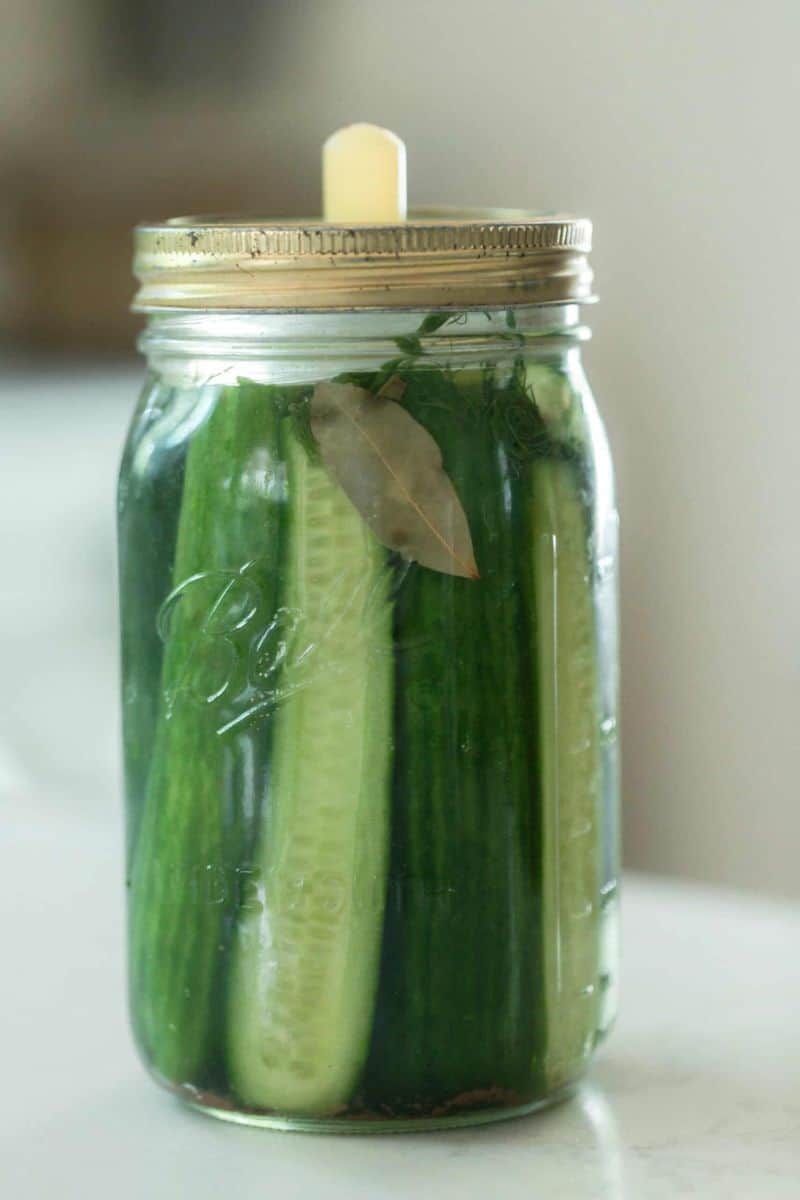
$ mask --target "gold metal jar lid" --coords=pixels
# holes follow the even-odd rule
[[[592,300],[592,277],[587,255],[591,248],[591,221],[562,215],[545,216],[518,210],[462,210],[426,209],[412,213],[408,220],[394,225],[343,225],[314,221],[280,221],[266,224],[256,220],[194,217],[176,218],[161,224],[139,226],[135,232],[134,270],[140,284],[133,310],[148,313],[165,309],[293,311],[404,308],[501,307],[512,304],[575,303]]]

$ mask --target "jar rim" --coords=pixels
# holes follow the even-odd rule
[[[580,303],[592,300],[592,272],[588,262],[592,233],[591,222],[585,218],[505,209],[428,209],[413,211],[408,221],[395,225],[373,224],[340,225],[311,220],[262,222],[250,217],[178,217],[159,224],[141,224],[135,231],[134,272],[141,284],[133,303],[134,311],[149,312],[165,309],[293,311],[346,310],[427,307],[464,309],[521,304]]]

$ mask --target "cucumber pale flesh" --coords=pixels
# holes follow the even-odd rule
[[[296,1114],[333,1112],[349,1100],[359,1076],[368,1045],[376,983],[385,887],[391,731],[392,653],[387,556],[343,493],[287,431],[285,457],[289,467],[290,543],[284,618],[289,628],[289,649],[278,685],[270,795],[253,864],[258,899],[242,911],[235,941],[229,988],[228,1037],[229,1072],[236,1095],[247,1105]]]
[[[572,463],[542,461],[533,467],[533,550],[535,562],[541,764],[544,820],[543,885],[547,1034],[546,1073],[552,1088],[564,1084],[577,1074],[593,1046],[598,1026],[600,843],[598,829],[601,778],[596,635],[586,506],[580,494],[579,475]]]

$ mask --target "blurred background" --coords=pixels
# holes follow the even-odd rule
[[[408,142],[410,202],[568,209],[594,218],[599,306],[588,313],[596,335],[587,361],[616,452],[622,513],[624,807],[627,863],[637,867],[800,896],[798,761],[800,702],[800,422],[794,362],[796,313],[800,7],[795,0],[576,0],[436,0],[371,0],[0,0],[0,557],[0,650],[7,684],[0,699],[0,795],[10,808],[59,809],[97,823],[120,824],[120,790],[113,528],[116,463],[142,369],[132,356],[138,320],[130,316],[130,227],[139,220],[192,212],[257,209],[269,215],[310,215],[319,209],[319,146],[329,132],[348,121],[369,120],[394,128]]]

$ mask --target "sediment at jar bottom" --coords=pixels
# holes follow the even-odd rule
[[[362,1135],[373,1133],[408,1133],[450,1129],[497,1122],[526,1115],[566,1100],[573,1092],[580,1080],[579,1076],[563,1087],[523,1099],[498,1089],[485,1089],[459,1095],[436,1107],[421,1107],[417,1110],[395,1111],[387,1106],[374,1110],[351,1107],[329,1114],[309,1116],[247,1107],[229,1095],[188,1087],[178,1087],[156,1077],[158,1082],[183,1102],[206,1115],[234,1123],[270,1129]]]

